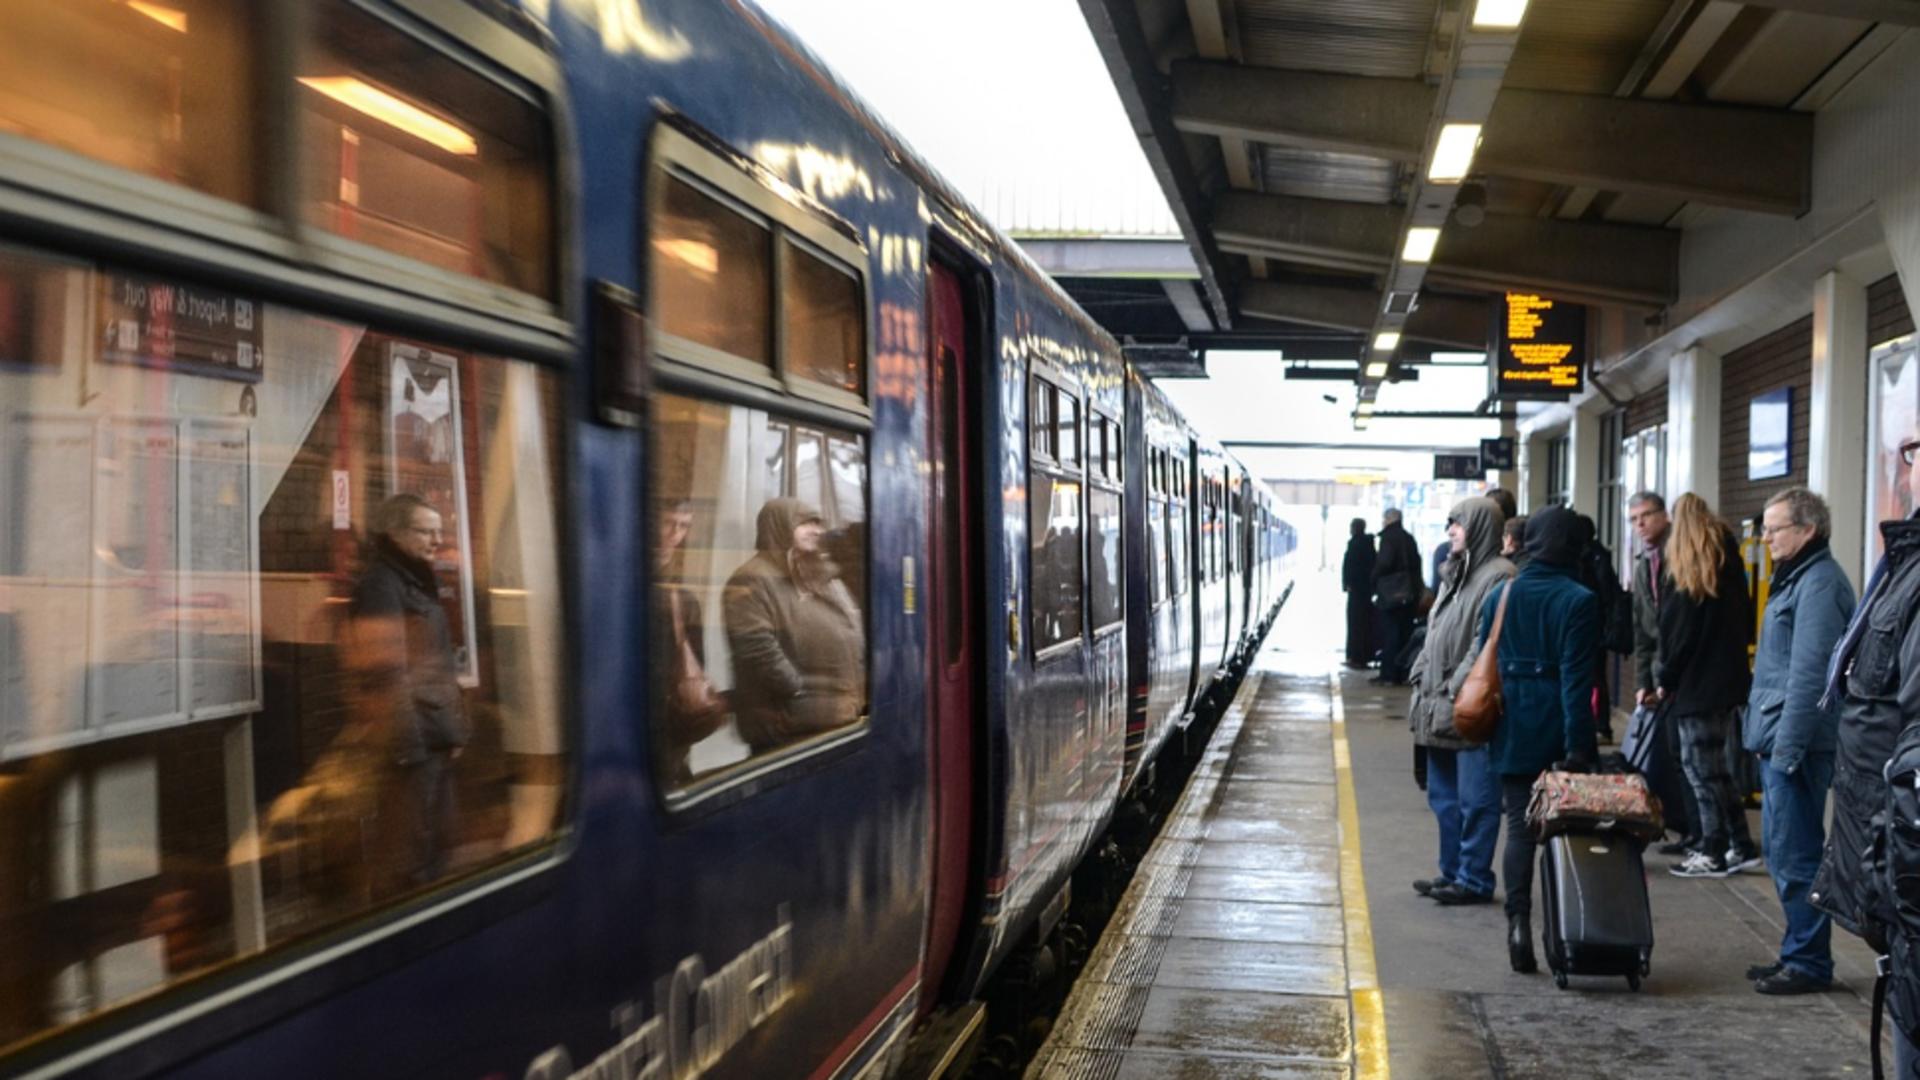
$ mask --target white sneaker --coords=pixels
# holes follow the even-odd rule
[[[1689,878],[1725,878],[1733,872],[1728,868],[1728,863],[1721,858],[1702,852],[1693,852],[1684,861],[1669,868],[1669,873],[1676,877]]]
[[[1764,858],[1756,851],[1747,852],[1743,854],[1738,847],[1730,848],[1725,856],[1725,861],[1729,874],[1735,874],[1764,865]]]

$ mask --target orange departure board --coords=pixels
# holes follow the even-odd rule
[[[1587,348],[1587,312],[1585,306],[1560,301],[1536,293],[1509,291],[1497,308],[1495,332],[1494,397],[1564,399],[1583,390]]]

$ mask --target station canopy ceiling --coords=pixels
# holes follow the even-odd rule
[[[1650,318],[1677,298],[1682,231],[1708,213],[1799,216],[1809,208],[1815,113],[1920,17],[1920,0],[1530,0],[1080,0],[1083,13],[1200,270],[1199,293],[1212,333],[1315,341],[1315,351],[1364,363],[1384,330],[1400,334],[1384,359],[1403,365],[1437,351],[1486,348],[1493,296],[1511,288]],[[1442,160],[1448,129],[1464,121],[1479,138],[1463,175],[1447,177]],[[1438,231],[1425,257],[1408,242],[1422,227]],[[1525,8],[1517,29],[1497,26],[1498,9]]]

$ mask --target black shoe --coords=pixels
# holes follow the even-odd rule
[[[1763,965],[1754,965],[1746,969],[1746,976],[1749,980],[1755,982],[1766,979],[1779,973],[1784,969],[1784,964],[1778,961]]]
[[[1443,877],[1436,877],[1431,879],[1419,879],[1412,882],[1413,891],[1422,896],[1430,896],[1435,889],[1453,884]]]
[[[1510,915],[1509,920],[1508,945],[1511,969],[1516,973],[1531,974],[1538,971],[1531,940],[1530,917],[1526,915]]]
[[[1490,893],[1476,893],[1456,883],[1449,883],[1432,890],[1429,896],[1442,906],[1466,906],[1492,903],[1495,897]]]
[[[1831,988],[1831,981],[1822,981],[1791,968],[1783,969],[1754,983],[1755,992],[1770,995],[1794,995],[1824,992]]]
[[[1663,844],[1656,849],[1658,854],[1666,856],[1682,856],[1693,853],[1702,839],[1696,836],[1687,836],[1675,841]]]

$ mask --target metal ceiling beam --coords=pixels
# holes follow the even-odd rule
[[[1190,248],[1201,275],[1201,284],[1218,326],[1229,329],[1234,321],[1220,277],[1224,256],[1200,217],[1204,202],[1198,180],[1199,173],[1188,156],[1185,143],[1171,121],[1161,80],[1133,0],[1079,0],[1080,6],[1136,136]]]
[[[1329,285],[1299,285],[1251,281],[1243,284],[1238,295],[1239,309],[1243,315],[1366,333],[1372,328],[1382,299],[1378,292],[1370,289]],[[1416,311],[1408,318],[1403,331],[1404,337],[1476,351],[1487,349],[1492,317],[1491,297],[1478,299],[1433,295],[1425,297]]]
[[[1754,6],[1865,21],[1890,23],[1903,26],[1920,26],[1920,0],[1745,0]]]
[[[1491,214],[1479,228],[1449,227],[1443,234],[1428,271],[1428,280],[1469,290],[1494,291],[1512,288],[1536,290],[1570,301],[1661,307],[1677,296],[1679,233],[1669,229]],[[1212,224],[1222,251],[1259,254],[1315,265],[1376,272],[1388,267],[1399,239],[1400,208],[1229,191],[1216,199]]]
[[[1810,201],[1813,116],[1785,111],[1509,89],[1499,92],[1474,164],[1477,173],[1664,196],[1760,212],[1794,215],[1804,212]],[[1172,126],[1188,132],[1419,162],[1435,91],[1421,82],[1188,62],[1172,67]]]

